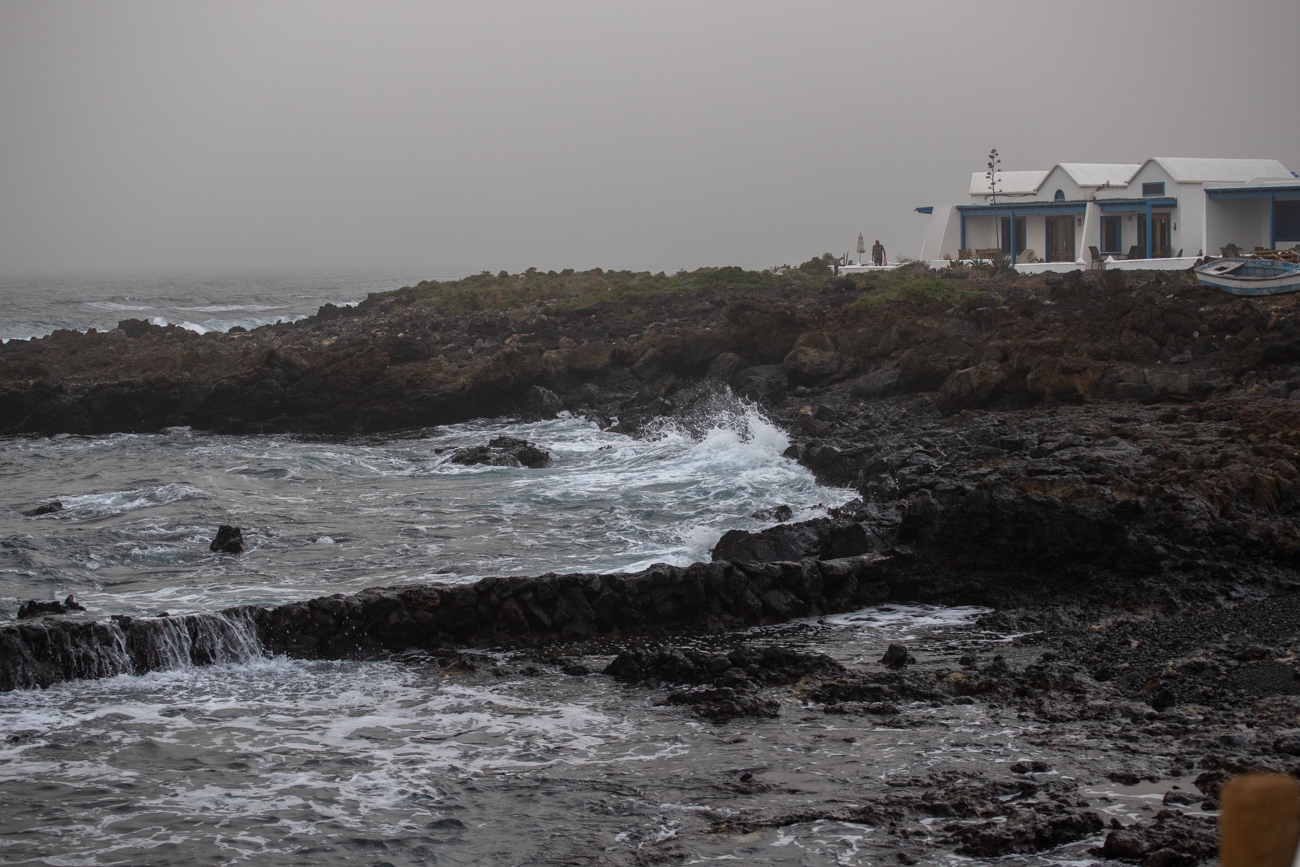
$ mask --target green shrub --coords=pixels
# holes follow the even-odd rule
[[[737,266],[725,266],[717,268],[706,268],[697,273],[695,283],[700,286],[737,285],[760,285],[763,281],[761,272],[748,271]],[[658,276],[663,277],[662,271]]]
[[[830,253],[824,253],[819,257],[815,257],[799,265],[797,270],[810,276],[821,277],[829,276],[832,272],[833,267],[839,259]]]
[[[858,299],[855,303],[860,309],[869,312],[877,310],[890,301],[907,302],[922,307],[946,307],[956,306],[979,295],[976,291],[954,287],[953,281],[928,274],[919,275],[897,271],[881,280],[874,290]]]

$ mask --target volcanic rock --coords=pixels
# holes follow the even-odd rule
[[[525,440],[511,437],[497,437],[484,446],[462,448],[455,451],[448,460],[454,464],[538,468],[546,467],[550,460],[550,455],[548,451]]]
[[[70,594],[65,600],[29,600],[22,603],[17,614],[18,620],[30,619],[38,616],[63,614],[73,611],[82,611],[87,610]]]
[[[914,661],[909,655],[908,651],[905,645],[895,643],[891,643],[884,654],[879,661],[888,667],[898,669],[902,668],[907,665],[910,661]]]
[[[209,550],[213,552],[236,554],[240,553],[244,550],[241,528],[223,524],[219,526],[217,534],[210,544]]]

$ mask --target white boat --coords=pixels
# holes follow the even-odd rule
[[[1225,258],[1209,262],[1196,268],[1195,272],[1201,284],[1215,287],[1236,295],[1252,296],[1281,294],[1300,290],[1300,264],[1274,260],[1249,258]]]

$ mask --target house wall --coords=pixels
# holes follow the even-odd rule
[[[1180,205],[1176,211],[1172,236],[1172,244],[1175,255],[1180,248],[1187,255],[1202,255],[1205,248],[1205,217],[1207,202],[1203,184],[1178,184],[1176,194]]]
[[[1045,217],[1038,214],[1028,214],[1026,221],[1025,229],[1026,237],[1026,248],[1033,251],[1033,257],[1043,259],[1045,255],[1046,240],[1045,235]]]
[[[1218,256],[1222,247],[1233,242],[1244,251],[1250,252],[1256,246],[1268,247],[1270,240],[1270,211],[1268,198],[1250,199],[1224,199],[1208,200],[1206,212],[1206,253]]]
[[[1171,247],[1175,256],[1181,248],[1186,254],[1194,253],[1204,246],[1204,221],[1205,197],[1202,183],[1184,184],[1175,181],[1155,160],[1147,160],[1129,182],[1126,197],[1134,199],[1142,198],[1142,187],[1144,183],[1161,182],[1165,184],[1164,196],[1177,199],[1178,205],[1172,212],[1171,225]],[[1136,243],[1137,233],[1136,220],[1146,219],[1143,212],[1135,214],[1132,220],[1125,213],[1124,228],[1124,249]],[[1153,251],[1154,256],[1160,251]]]
[[[940,260],[946,257],[956,259],[960,246],[960,214],[954,205],[934,205],[930,217],[920,259],[924,261]]]
[[[1065,201],[1078,201],[1088,198],[1091,194],[1091,187],[1087,190],[1078,186],[1066,171],[1058,166],[1050,171],[1040,188],[1036,200],[1043,201],[1053,201],[1057,190],[1062,190]]]
[[[1096,246],[1100,251],[1100,209],[1095,203],[1089,202],[1085,211],[1082,229],[1076,229],[1076,258],[1090,263],[1091,259],[1090,246]]]
[[[997,228],[994,216],[967,216],[966,221],[966,246],[972,250],[998,247]]]

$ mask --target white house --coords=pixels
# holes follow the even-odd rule
[[[1134,164],[1061,163],[1046,171],[997,172],[995,189],[991,189],[987,173],[973,172],[968,203],[917,208],[931,216],[921,259],[939,262],[959,258],[963,249],[985,257],[996,251],[1015,256],[1021,270],[1058,269],[1110,258],[1121,261],[1120,267],[1185,267],[1196,258],[1231,244],[1244,249],[1289,247],[1300,242],[1300,178],[1276,160],[1153,158]],[[1048,265],[1029,264],[1036,259]]]

